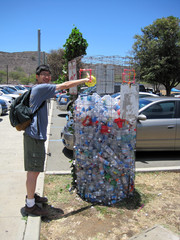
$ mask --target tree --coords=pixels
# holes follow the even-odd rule
[[[13,71],[15,72],[10,72],[9,75],[11,79],[12,77],[13,81],[15,80],[19,80],[21,78],[26,76],[25,72],[19,71]]]
[[[75,26],[72,30],[71,34],[70,34],[68,39],[66,39],[66,43],[62,46],[65,48],[65,52],[64,56],[65,60],[65,63],[63,67],[63,79],[65,80],[69,80],[67,79],[68,67],[68,62],[72,60],[77,57],[79,57],[85,55],[86,55],[86,50],[88,46],[86,39],[84,39],[81,32]]]
[[[62,46],[65,48],[65,54],[64,56],[67,61],[69,61],[77,57],[84,55],[86,55],[86,50],[88,46],[87,40],[82,37],[82,34],[75,26],[72,30],[71,34],[70,34],[68,39],[66,39],[66,43]]]
[[[31,84],[29,83],[34,84],[35,84],[36,80],[36,74],[29,74],[29,76],[27,77],[21,77],[20,79],[20,83],[26,85]]]
[[[133,47],[135,59],[137,65],[136,66],[140,73],[140,78],[150,83],[155,84],[162,84],[166,89],[166,94],[170,96],[171,88],[176,87],[180,82],[180,19],[172,16],[168,16],[170,17],[158,19],[148,26],[141,30],[143,35],[135,35],[136,42],[134,43]]]
[[[59,49],[57,50],[51,50],[51,51],[47,58],[47,62],[50,66],[52,74],[51,73],[52,77],[52,81],[54,81],[58,79],[60,75],[61,73],[62,75],[63,66],[65,62],[64,57],[63,59],[64,55],[64,49]]]
[[[2,70],[0,70],[0,83],[6,82],[5,81],[5,77],[7,76],[7,72],[6,72]]]

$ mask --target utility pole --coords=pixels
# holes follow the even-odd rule
[[[8,64],[7,66],[7,85],[8,83]]]
[[[40,42],[40,29],[38,29],[38,66],[39,66],[41,62],[41,58],[40,60],[41,57],[41,53]]]
[[[46,55],[44,51],[43,54],[43,64],[46,64]]]

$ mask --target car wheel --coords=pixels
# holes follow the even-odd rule
[[[72,101],[68,106],[67,109],[67,111],[70,111],[72,109],[73,105]]]

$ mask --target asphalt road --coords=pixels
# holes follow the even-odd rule
[[[66,118],[67,112],[63,112],[57,109],[55,100],[53,101],[52,108],[53,106],[52,115],[50,133],[49,139],[48,156],[46,166],[46,171],[52,173],[52,172],[70,173],[71,169],[71,163],[69,162],[73,157],[73,152],[65,148],[62,142],[61,136],[61,132],[63,128],[67,121]],[[180,169],[180,152],[136,152],[136,160],[135,164],[136,170],[140,171],[171,170],[175,170]]]
[[[46,165],[46,173],[50,173],[54,172],[54,173],[58,172],[65,173],[69,173],[71,170],[71,163],[69,162],[73,157],[73,152],[65,148],[62,142],[61,136],[61,132],[65,125],[67,121],[66,118],[67,112],[63,112],[57,109],[56,101],[52,101],[51,103],[53,110],[52,108],[52,113],[50,131],[49,141],[47,154],[48,154]]]

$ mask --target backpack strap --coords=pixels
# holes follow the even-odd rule
[[[38,111],[45,105],[46,101],[46,99],[43,103],[42,101],[42,104],[34,111],[33,116],[34,117],[37,112],[38,113]],[[38,114],[37,114],[37,124],[38,136],[40,134],[38,120]]]
[[[46,101],[42,102],[42,103],[39,108],[37,108],[35,112],[34,111],[33,116],[38,112],[39,109],[40,111],[40,107],[41,109],[44,105]],[[37,115],[37,124],[38,136],[40,134],[38,120],[38,113]]]
[[[41,102],[43,103],[37,108],[33,114],[33,116],[37,113],[40,108],[42,108],[46,101],[43,101],[45,102]]]

